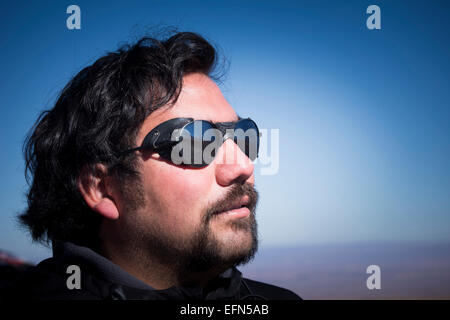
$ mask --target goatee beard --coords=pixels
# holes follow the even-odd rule
[[[258,199],[258,194],[255,188],[249,184],[237,184],[232,186],[230,190],[226,196],[209,207],[203,217],[200,229],[191,240],[190,249],[182,254],[184,259],[178,259],[177,268],[185,272],[192,273],[204,272],[213,269],[226,269],[232,266],[237,266],[245,264],[251,261],[254,257],[258,249],[258,241],[257,224],[255,216],[256,207]],[[246,218],[234,219],[228,222],[233,231],[238,232],[248,232],[251,238],[251,243],[249,247],[233,252],[229,252],[225,255],[220,251],[223,251],[218,240],[212,232],[210,225],[212,220],[216,218],[215,214],[244,196],[248,196],[249,200],[248,208],[251,214]]]

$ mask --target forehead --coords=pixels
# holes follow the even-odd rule
[[[144,122],[138,136],[138,141],[142,140],[148,132],[159,124],[165,121],[173,118],[184,117],[202,120],[209,120],[213,122],[222,122],[237,121],[238,117],[232,107],[224,97],[219,88],[209,77],[203,74],[194,73],[188,75],[183,78],[183,86],[177,101],[173,106],[168,107],[164,107],[153,112]]]

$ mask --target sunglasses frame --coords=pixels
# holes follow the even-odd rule
[[[259,151],[259,142],[260,133],[256,122],[249,118],[239,118],[238,121],[226,122],[212,122],[208,120],[202,120],[190,118],[174,118],[163,122],[151,130],[145,137],[141,145],[137,147],[126,150],[120,153],[120,155],[125,155],[140,150],[144,150],[157,152],[165,159],[171,162],[173,161],[167,156],[166,152],[160,152],[164,149],[171,148],[180,142],[179,139],[186,126],[197,121],[204,121],[210,124],[212,128],[217,129],[222,133],[223,137],[221,145],[229,138],[234,138],[234,136],[227,135],[227,129],[232,129],[236,128],[237,124],[242,121],[251,121],[256,129],[257,131],[257,148],[256,157],[258,157]],[[174,141],[172,135],[175,130],[179,130],[179,134]],[[188,166],[199,167],[207,166],[209,164],[204,164],[200,165],[196,164],[188,164]]]

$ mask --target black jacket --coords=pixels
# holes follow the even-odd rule
[[[45,260],[37,265],[20,270],[16,268],[4,268],[0,273],[0,299],[75,300],[125,300],[129,299],[150,300],[255,300],[297,300],[302,299],[290,290],[248,279],[243,278],[241,272],[235,268],[230,268],[209,284],[206,288],[192,287],[173,287],[163,290],[156,290],[128,273],[107,259],[88,248],[75,245],[71,243],[54,242],[53,247],[53,257]],[[71,265],[77,265],[80,269],[81,289],[69,289],[66,283],[69,276],[66,269]]]

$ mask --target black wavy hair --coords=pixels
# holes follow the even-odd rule
[[[95,164],[101,163],[122,182],[139,177],[136,167],[136,160],[134,156],[118,157],[119,152],[133,147],[138,132],[146,117],[155,110],[176,102],[182,86],[182,77],[188,73],[199,72],[215,78],[212,74],[217,62],[217,51],[211,44],[198,34],[180,31],[163,40],[148,37],[144,37],[132,45],[126,45],[114,52],[110,52],[79,72],[62,90],[53,108],[42,112],[24,142],[25,174],[29,187],[27,194],[27,209],[18,216],[19,223],[29,229],[32,239],[47,244],[52,240],[68,241],[81,245],[92,247],[97,246],[99,227],[102,218],[89,208],[82,197],[78,187],[78,179],[82,169],[95,170]]]

